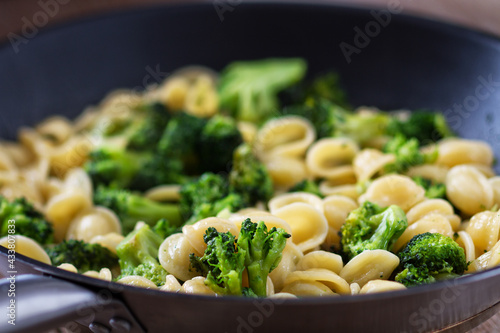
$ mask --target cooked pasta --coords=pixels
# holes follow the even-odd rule
[[[395,269],[399,264],[399,258],[390,252],[383,250],[373,250],[369,251],[365,251],[355,257],[344,266],[339,275],[349,283],[357,283],[362,288],[367,283],[372,280],[379,279],[387,280]]]
[[[469,215],[473,215],[487,209],[491,209],[493,205],[494,195],[493,189],[487,178],[474,167],[463,165],[457,165],[448,172],[446,180],[446,194],[452,204],[465,213]]]
[[[461,275],[500,266],[500,176],[495,176],[493,148],[486,142],[454,137],[439,113],[399,111],[387,113],[368,107],[352,109],[340,100],[330,100],[321,87],[336,89],[329,81],[301,81],[302,59],[271,59],[253,62],[236,62],[220,73],[197,65],[176,71],[160,84],[148,86],[144,92],[118,90],[109,94],[100,104],[88,107],[75,120],[53,115],[32,128],[20,128],[17,143],[0,140],[0,245],[61,269],[99,279],[168,292],[217,296],[238,295],[280,298],[356,295],[401,290],[442,278],[440,274]],[[463,267],[452,267],[413,283],[406,264],[412,245],[429,234],[439,234],[454,250],[442,256],[456,255]],[[54,253],[64,246],[75,249],[74,257],[103,254],[105,263],[83,269],[78,260],[54,260]],[[428,245],[437,252],[445,246]],[[88,245],[99,251],[84,251]]]
[[[411,178],[400,175],[387,175],[376,179],[369,186],[365,193],[359,198],[359,202],[370,201],[385,207],[391,205],[396,205],[407,211],[425,198],[425,191],[422,187],[417,185]]]

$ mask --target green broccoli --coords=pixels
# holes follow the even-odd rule
[[[237,242],[238,252],[244,254],[244,260],[248,275],[249,287],[256,295],[262,297],[266,296],[267,275],[278,265],[281,260],[283,250],[290,235],[280,228],[273,227],[268,231],[267,227],[264,222],[254,223],[248,218],[243,222]]]
[[[96,243],[89,244],[81,240],[70,239],[72,240],[66,240],[56,245],[47,247],[46,251],[50,258],[53,266],[58,266],[64,263],[69,263],[75,266],[81,274],[82,273],[91,270],[98,271],[102,268],[112,268],[118,264],[118,259],[110,250]]]
[[[108,208],[114,211],[117,215],[121,223],[124,234],[130,232],[138,221],[143,221],[147,224],[152,226],[159,220],[163,218],[167,219],[171,226],[180,226],[183,220],[180,211],[179,205],[167,203],[159,203],[129,191],[121,189],[109,188],[101,186],[94,191],[94,203]]]
[[[136,275],[144,277],[150,280],[158,286],[164,285],[167,274],[168,274],[158,261],[158,254],[159,248],[164,239],[152,230],[149,225],[143,225],[142,227],[129,233],[118,245],[116,249],[121,272],[117,279],[132,275]]]
[[[398,253],[400,260],[400,264],[395,277],[395,281],[402,283],[407,287],[430,283],[443,279],[456,277],[463,274],[466,270],[468,265],[465,255],[464,250],[451,238],[438,233],[431,233],[427,232],[413,237],[403,250]]]
[[[350,109],[346,96],[345,91],[340,87],[339,76],[336,72],[330,71],[316,77],[312,80],[301,82],[287,89],[280,94],[281,99],[285,105],[302,104],[308,100],[315,99],[319,99],[326,100],[347,109]]]
[[[306,100],[304,103],[290,106],[283,108],[281,115],[294,115],[302,117],[310,121],[316,131],[317,138],[329,137],[333,135],[335,131],[335,127],[340,116],[344,118],[343,112],[339,107],[324,99],[311,99]]]
[[[409,139],[398,133],[393,139],[386,143],[383,150],[385,152],[394,154],[396,158],[394,162],[387,164],[384,169],[389,173],[403,173],[413,166],[429,163],[433,163],[437,158],[438,151],[436,149],[429,153],[424,153],[420,152],[419,147],[420,145],[418,139],[414,138]]]
[[[234,153],[233,164],[229,177],[230,191],[240,194],[244,199],[248,207],[249,206],[253,206],[258,202],[262,202],[266,203],[272,196],[274,192],[272,180],[264,164],[259,161],[252,151],[251,147],[247,144],[243,144],[236,149]]]
[[[172,158],[166,158],[159,154],[151,154],[148,159],[144,160],[139,170],[135,174],[128,187],[124,187],[131,190],[144,191],[159,185],[170,184],[182,184],[188,181],[188,177],[184,173],[182,160]]]
[[[288,192],[305,192],[310,193],[316,195],[321,198],[323,198],[324,197],[322,193],[320,192],[318,184],[315,181],[306,179],[296,184],[289,189]]]
[[[200,163],[200,149],[201,145],[200,140],[203,130],[207,123],[206,119],[200,118],[183,112],[179,112],[170,120],[162,135],[157,145],[156,153],[166,159],[177,159],[181,161],[184,171],[189,174],[198,174]]]
[[[278,93],[288,87],[301,80],[306,72],[307,66],[306,62],[302,59],[298,58],[293,58],[281,59],[277,58],[252,61],[244,61],[234,62],[228,65],[221,73],[219,84],[219,96],[221,108],[230,111],[235,118],[239,120],[249,121],[258,124],[262,123],[277,113],[280,106],[279,104]]]
[[[15,226],[15,234],[24,235],[34,240],[40,244],[48,244],[53,242],[53,235],[54,233],[52,223],[44,219],[43,215],[39,212],[24,198],[18,198],[10,202],[4,197],[0,195],[0,236],[6,236],[9,232],[9,226]],[[8,223],[13,220],[15,224]]]
[[[183,185],[180,192],[181,196],[180,206],[182,214],[187,221],[186,224],[190,224],[207,217],[215,216],[223,210],[228,210],[232,212],[236,211],[242,208],[246,207],[246,202],[242,196],[229,190],[229,184],[227,178],[221,175],[210,173],[204,173],[201,177],[193,181]]]
[[[211,172],[228,171],[233,157],[233,152],[239,145],[243,143],[242,135],[238,129],[236,121],[232,118],[220,115],[216,115],[209,120],[203,129],[201,134],[200,155],[200,170],[203,172]]]
[[[345,257],[349,260],[366,250],[382,249],[390,251],[393,245],[405,230],[408,225],[406,216],[403,210],[396,205],[392,205],[386,208],[383,208],[371,202],[365,201],[360,207],[354,210],[348,215],[344,224],[341,228],[341,239],[342,251]]]
[[[204,238],[207,248],[203,256],[198,258],[194,253],[190,255],[191,266],[207,278],[205,283],[215,292],[226,295],[266,296],[267,275],[279,264],[282,257],[282,252],[286,244],[286,239],[290,237],[283,229],[274,227],[268,231],[264,222],[254,223],[247,218],[242,225],[238,240],[229,232],[221,233],[212,227],[207,229]],[[249,288],[242,288],[242,275],[246,267],[248,275]]]
[[[153,150],[156,146],[162,135],[171,117],[171,115],[163,104],[156,102],[139,106],[136,111],[141,119],[134,124],[128,140],[127,148],[129,149],[142,151],[147,150]]]
[[[136,174],[141,168],[144,159],[148,158],[147,154],[128,152],[121,148],[100,147],[90,152],[88,161],[85,163],[84,168],[91,179],[95,187],[100,185],[113,186],[121,188],[126,188],[130,186]]]
[[[235,238],[230,232],[224,233],[218,232],[215,228],[211,227],[205,231],[204,240],[207,245],[204,255],[199,257],[192,253],[190,257],[191,266],[206,277],[205,284],[216,293],[226,295],[243,295],[242,276],[244,269],[245,257],[244,253],[236,249]]]
[[[412,178],[415,182],[417,184],[425,189],[425,196],[430,199],[440,198],[445,199],[446,197],[446,185],[442,183],[432,181],[432,180],[421,177],[412,177]]]
[[[349,112],[337,106],[337,107],[333,109],[336,120],[333,136],[338,137],[348,137],[355,141],[362,146],[367,146],[374,138],[386,136],[387,126],[391,117],[387,114],[382,112],[371,112],[365,111],[359,112]]]
[[[163,218],[158,221],[154,226],[152,230],[157,234],[163,239],[165,239],[171,235],[173,234],[182,232],[182,227],[180,226],[172,226],[167,219]]]
[[[407,138],[416,138],[422,146],[430,143],[435,142],[443,138],[454,136],[453,132],[449,127],[443,115],[439,113],[420,110],[418,110],[411,113],[411,115],[406,119],[402,120],[393,116],[387,126],[388,135],[393,136],[400,134]]]

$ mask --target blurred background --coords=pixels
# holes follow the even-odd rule
[[[182,1],[178,0],[0,0],[0,41],[5,41],[9,33],[18,33],[29,22],[38,22],[40,28],[66,21],[99,13],[103,13],[119,9],[147,6],[154,4],[203,2],[214,3],[225,3],[232,4],[252,1],[250,0],[186,0]],[[335,3],[383,8],[394,4],[401,5],[404,14],[413,14],[450,22],[470,27],[500,36],[500,0],[482,0],[478,1],[464,0],[308,0],[304,2]],[[296,0],[292,2],[301,2]]]

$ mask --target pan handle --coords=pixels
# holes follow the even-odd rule
[[[130,312],[124,303],[112,296],[110,292],[106,289],[96,292],[75,284],[55,278],[35,275],[21,275],[0,279],[0,308],[5,311],[7,316],[1,314],[0,325],[0,332],[41,332],[60,327],[64,327],[71,332],[78,332],[80,325],[86,326],[93,332],[105,333],[126,332],[145,332],[144,330]]]

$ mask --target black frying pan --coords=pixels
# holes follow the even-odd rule
[[[0,137],[14,138],[18,126],[34,124],[51,114],[77,115],[86,105],[97,102],[109,91],[118,87],[139,87],[163,78],[165,74],[184,65],[201,64],[218,70],[233,60],[271,57],[303,57],[308,59],[310,74],[333,68],[338,70],[353,105],[374,105],[384,109],[405,108],[427,108],[443,110],[453,129],[461,136],[489,141],[499,157],[500,121],[500,40],[458,27],[391,13],[389,24],[382,25],[369,10],[322,5],[276,4],[243,4],[234,0],[232,10],[224,12],[222,22],[212,4],[175,7],[164,7],[113,14],[45,31],[20,46],[17,53],[8,43],[0,49]],[[377,295],[277,301],[203,297],[165,293],[109,283],[66,272],[17,255],[16,267],[17,273],[16,287],[17,315],[16,326],[7,325],[4,315],[0,321],[0,331],[34,332],[69,323],[82,332],[89,323],[94,330],[104,329],[160,332],[235,332],[322,331],[423,332],[447,328],[451,332],[464,332],[498,311],[500,299],[500,267],[447,282]],[[0,288],[0,309],[7,307],[9,282],[4,281]],[[5,249],[0,247],[0,273],[6,276],[8,269]],[[346,59],[346,43],[357,49],[350,54],[350,63]],[[35,274],[21,277],[21,273]]]

